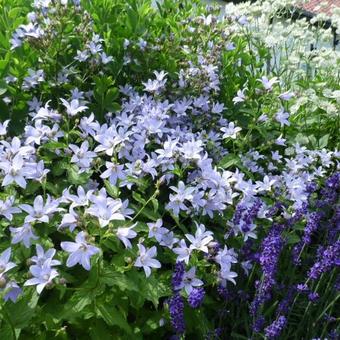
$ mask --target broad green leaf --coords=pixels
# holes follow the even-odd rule
[[[132,330],[130,326],[116,306],[114,306],[109,303],[102,302],[102,303],[98,302],[97,305],[97,312],[98,316],[102,317],[105,322],[109,325],[113,326],[117,326],[129,334],[132,334]]]

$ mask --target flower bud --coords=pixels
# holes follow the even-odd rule
[[[66,279],[62,277],[61,279],[60,277],[59,283],[62,285],[66,285],[67,281]]]
[[[124,260],[127,264],[131,264],[133,261],[131,257],[124,257]]]
[[[7,283],[7,281],[5,277],[3,276],[1,277],[0,278],[0,289],[6,288],[5,287]]]

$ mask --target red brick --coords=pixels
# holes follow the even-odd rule
[[[299,6],[299,7],[313,14],[326,13],[329,17],[332,13],[332,11],[334,7],[340,7],[340,0],[311,0]],[[320,4],[325,4],[325,7],[324,5]]]

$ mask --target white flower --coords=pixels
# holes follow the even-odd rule
[[[160,243],[159,243],[160,245],[168,247],[170,249],[172,249],[174,245],[174,244],[178,242],[178,238],[174,237],[174,233],[172,231],[164,234],[162,236]]]
[[[174,191],[176,193],[175,195],[171,194],[169,196],[170,201],[167,205],[167,209],[173,210],[172,211],[177,217],[181,209],[182,210],[188,210],[187,206],[184,203],[185,200],[192,200],[193,196],[193,192],[195,191],[195,187],[186,187],[184,183],[185,182],[180,181],[178,184],[178,188],[170,185],[170,189]]]
[[[199,160],[201,159],[201,155],[200,154],[203,150],[202,145],[203,145],[202,141],[198,140],[196,142],[193,138],[192,140],[184,143],[180,149],[180,151],[185,159],[192,160]]]
[[[194,237],[192,234],[185,234],[186,238],[191,242],[190,248],[194,250],[200,250],[206,253],[208,253],[208,249],[207,244],[208,246],[209,242],[213,240],[212,234],[214,234],[210,231],[205,231],[205,226],[202,224],[197,224],[196,222],[197,229]]]
[[[223,127],[222,126],[221,131],[225,133],[223,134],[222,138],[229,138],[236,139],[236,137],[237,133],[241,131],[243,129],[239,127],[235,127],[235,126],[234,122],[230,122],[228,125],[228,127]]]
[[[51,260],[50,261],[49,263],[51,267],[54,266],[60,265],[61,264],[59,260],[54,260],[53,258],[56,253],[56,251],[53,247],[49,249],[45,252],[43,248],[40,244],[36,244],[36,253],[37,255],[32,257],[31,260],[33,262],[37,265],[42,266],[47,260]]]
[[[259,80],[267,91],[271,91],[272,90],[272,86],[276,83],[279,83],[279,81],[277,77],[273,77],[273,78],[269,80],[266,76],[261,77],[261,79],[256,79]]]
[[[71,207],[74,208],[80,206],[88,206],[90,197],[92,196],[94,190],[90,190],[86,192],[82,186],[77,187],[77,195],[70,194],[68,189],[63,192],[63,199],[67,202],[71,202]]]
[[[107,161],[105,164],[107,169],[99,176],[104,179],[106,178],[110,178],[109,179],[110,184],[114,186],[117,184],[117,180],[119,179],[123,180],[126,176],[124,172],[123,173],[124,165],[120,165],[115,163],[109,162]]]
[[[33,208],[31,205],[25,204],[20,204],[19,207],[27,213],[29,214],[25,218],[25,223],[30,223],[36,221],[47,223],[49,222],[49,217],[54,213],[59,210],[58,207],[59,203],[58,200],[53,200],[48,194],[46,201],[45,205],[44,206],[43,197],[40,195],[35,198],[35,199],[33,203]]]
[[[11,196],[4,201],[0,200],[0,216],[3,216],[10,221],[12,220],[13,216],[13,214],[18,213],[22,212],[21,211],[18,207],[13,207],[14,202],[14,198],[15,197]]]
[[[107,56],[105,52],[103,52],[100,54],[101,60],[104,65],[107,64],[113,60],[113,57],[111,56]]]
[[[233,279],[238,276],[237,273],[231,271],[231,265],[230,263],[225,265],[221,268],[220,275],[220,276],[223,280],[223,281],[227,280],[232,282],[232,283],[236,285],[236,281]]]
[[[126,248],[132,248],[132,245],[129,239],[132,239],[136,237],[137,235],[136,231],[132,230],[137,224],[136,222],[135,224],[129,227],[120,227],[118,228],[116,233],[118,238],[122,241]]]
[[[289,116],[290,116],[288,112],[285,112],[283,108],[282,108],[276,113],[275,118],[280,124],[282,128],[285,125],[289,126],[290,124],[290,122],[288,120]]]
[[[45,105],[45,107],[39,107],[37,114],[34,115],[33,120],[53,120],[58,121],[61,119],[61,115],[57,112],[51,109],[49,109],[49,105],[50,99]]]
[[[225,245],[223,250],[219,250],[216,256],[215,255],[215,260],[222,268],[225,266],[230,264],[231,263],[237,263],[237,254],[234,250],[233,248],[229,249]]]
[[[73,209],[72,205],[71,204],[69,211],[69,213],[64,214],[61,222],[60,227],[61,228],[69,227],[69,229],[72,233],[78,224],[78,215]]]
[[[8,271],[16,266],[16,264],[12,262],[8,261],[10,260],[11,252],[11,248],[7,248],[6,250],[1,253],[0,258],[0,278]]]
[[[246,98],[244,93],[246,89],[241,89],[243,90],[238,90],[237,93],[237,97],[236,95],[233,99],[234,104],[242,102],[244,102]]]
[[[282,138],[282,135],[281,135],[275,140],[275,144],[282,146],[286,146],[285,141],[286,143],[286,139]]]
[[[82,171],[87,169],[90,167],[92,160],[98,155],[94,152],[89,150],[89,144],[87,140],[85,140],[81,145],[79,148],[77,145],[71,144],[69,146],[73,153],[71,160],[71,163],[75,163]]]
[[[61,98],[62,103],[66,109],[68,115],[72,117],[76,115],[81,112],[82,112],[89,108],[89,107],[80,105],[80,104],[79,100],[75,99],[71,100],[71,103],[67,102],[65,99]]]
[[[98,218],[99,223],[102,228],[106,226],[113,220],[125,220],[124,216],[121,212],[122,202],[119,200],[115,200],[111,198],[107,198],[105,190],[101,189],[99,196],[92,195],[91,200],[95,203],[89,207],[86,211],[89,214]]]
[[[0,136],[6,135],[7,133],[7,128],[10,121],[11,120],[7,120],[2,123],[0,121]]]
[[[295,96],[295,94],[293,92],[287,91],[283,93],[278,96],[281,99],[285,101],[287,101],[291,99],[291,98]]]
[[[5,172],[5,176],[2,183],[2,186],[7,186],[10,184],[14,182],[24,189],[26,188],[26,181],[24,177],[27,173],[26,174],[26,169],[24,165],[24,161],[21,155],[17,154],[12,160],[13,161],[7,161],[0,162],[0,168]]]
[[[157,248],[154,246],[149,249],[145,248],[142,244],[138,244],[139,251],[139,255],[134,265],[137,267],[143,267],[146,277],[149,277],[151,274],[151,269],[149,268],[161,268],[161,264],[158,260],[153,258],[157,255]]]
[[[259,192],[268,191],[270,191],[274,183],[275,185],[276,181],[275,179],[270,179],[266,174],[263,179],[263,182],[259,181],[256,181],[257,188]]]
[[[184,261],[187,265],[188,264],[192,250],[191,248],[188,248],[184,239],[182,239],[179,244],[180,247],[179,247],[172,249],[173,252],[178,255],[176,262]]]

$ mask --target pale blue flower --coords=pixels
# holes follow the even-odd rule
[[[60,246],[62,249],[70,254],[67,260],[66,265],[68,267],[72,267],[79,263],[85,269],[89,271],[91,268],[90,258],[94,255],[100,252],[100,249],[87,243],[86,239],[86,235],[84,231],[80,231],[77,235],[75,239],[76,242],[61,242]]]
[[[22,290],[17,283],[18,282],[13,281],[9,281],[11,282],[8,282],[5,288],[6,294],[4,295],[4,299],[6,302],[10,299],[13,303],[15,303],[17,299],[22,292]]]
[[[177,290],[184,288],[187,294],[189,295],[194,288],[199,287],[203,285],[203,281],[199,280],[201,279],[196,278],[196,267],[193,267],[188,270],[188,271],[184,273],[182,281],[179,286],[175,287]]]
[[[40,244],[36,244],[36,255],[31,258],[31,261],[35,264],[39,266],[41,266],[48,260],[49,262],[51,267],[54,266],[62,264],[60,262],[60,261],[52,259],[56,253],[56,251],[53,247],[49,249],[45,252],[43,248]]]
[[[72,99],[70,103],[65,100],[65,99],[62,98],[60,99],[63,105],[66,109],[68,115],[72,117],[83,111],[87,110],[88,108],[87,106],[81,105],[78,99]]]
[[[13,214],[19,213],[22,211],[17,207],[13,207],[14,202],[15,198],[13,196],[9,196],[5,201],[0,200],[0,216],[3,216],[10,221],[12,221],[13,217]]]
[[[126,248],[132,248],[132,243],[131,245],[130,239],[136,238],[137,234],[133,229],[137,224],[136,222],[135,224],[129,227],[121,227],[117,228],[116,236],[122,241]]]
[[[142,244],[138,244],[139,251],[139,255],[134,265],[137,267],[143,267],[143,268],[147,278],[151,275],[151,269],[149,268],[161,268],[161,264],[158,260],[153,258],[157,255],[157,248],[154,246],[149,249],[145,248]]]
[[[183,261],[187,264],[189,263],[191,252],[192,254],[192,249],[188,247],[187,247],[186,243],[184,239],[181,239],[179,243],[179,247],[175,248],[172,249],[173,252],[178,255],[176,261],[179,262]]]
[[[284,125],[289,126],[290,124],[289,120],[288,122],[289,115],[290,117],[289,113],[284,111],[284,108],[282,108],[276,113],[275,118],[279,123],[280,123],[281,127],[286,126]]]
[[[228,125],[228,127],[222,127],[221,130],[224,133],[222,137],[224,139],[228,138],[235,139],[236,139],[237,133],[238,133],[243,129],[234,125],[236,124],[234,122],[230,122]]]
[[[0,278],[8,271],[15,267],[16,265],[15,263],[11,262],[10,261],[11,252],[11,248],[7,248],[6,250],[1,253],[0,258]]]
[[[32,243],[32,240],[36,240],[39,238],[33,233],[33,229],[32,227],[29,223],[25,223],[22,227],[16,227],[18,228],[11,227],[9,228],[11,233],[12,239],[11,244],[23,243],[26,248],[30,247]]]
[[[210,231],[206,231],[205,227],[203,224],[199,224],[195,223],[197,228],[194,236],[190,234],[185,234],[186,238],[191,242],[190,248],[193,250],[199,250],[208,253],[208,249],[207,245],[213,240],[212,234],[214,234]]]
[[[41,293],[44,288],[48,285],[52,284],[53,279],[59,275],[59,274],[56,269],[54,269],[51,265],[51,259],[49,259],[44,262],[42,266],[36,265],[34,265],[30,266],[30,271],[33,276],[34,277],[28,280],[24,283],[24,287],[25,286],[37,285],[36,289],[39,295]]]

